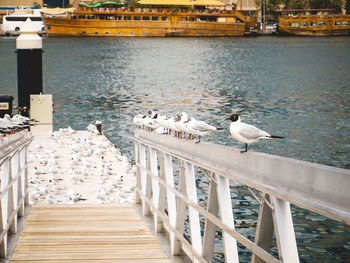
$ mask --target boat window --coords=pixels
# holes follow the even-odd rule
[[[345,21],[341,24],[344,26],[349,26],[349,21]]]
[[[131,20],[131,16],[124,16],[124,20]]]
[[[300,26],[301,24],[301,27],[307,27],[308,26],[307,22],[301,22]]]
[[[80,15],[79,14],[78,19],[85,19],[85,15]]]
[[[159,18],[158,16],[152,16],[152,21],[156,21],[160,19]]]
[[[134,16],[134,20],[141,20],[141,16]]]
[[[189,21],[196,21],[195,18],[196,17],[191,17],[190,16]]]
[[[335,21],[334,24],[334,26],[341,26],[341,22],[339,21]]]
[[[180,17],[180,21],[188,21],[188,18],[186,17]]]
[[[115,16],[115,20],[122,20],[122,16]]]
[[[162,21],[167,21],[168,17],[164,16],[162,16]]]
[[[316,27],[317,25],[317,23],[315,22],[310,22],[310,27]]]
[[[320,21],[319,24],[319,26],[324,27],[322,26],[326,26],[326,23],[324,21]]]
[[[217,18],[215,17],[208,17],[208,21],[211,22],[216,22]]]
[[[89,15],[88,14],[87,19],[93,19],[96,18],[92,15]]]
[[[33,21],[42,21],[42,18],[40,17],[30,17],[30,20]]]
[[[31,21],[42,21],[41,17],[27,17],[14,16],[12,17],[7,17],[5,18],[7,22],[8,21],[25,21],[29,18],[30,18]]]
[[[113,20],[115,18],[113,16],[109,15],[110,16],[106,16],[106,20]]]
[[[292,22],[291,25],[293,27],[299,27],[299,23],[297,22]]]
[[[76,19],[78,18],[74,15],[72,15],[71,19]]]
[[[103,15],[99,15],[99,19],[102,20],[106,19],[105,18],[105,16]]]
[[[150,20],[150,17],[148,16],[143,16],[143,20]]]

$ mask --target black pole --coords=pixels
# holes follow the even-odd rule
[[[16,39],[17,67],[18,91],[18,105],[20,114],[27,116],[29,116],[30,104],[30,94],[39,94],[43,92],[42,85],[42,40],[35,29],[32,25],[30,20],[28,19],[23,26],[20,31],[21,35]]]

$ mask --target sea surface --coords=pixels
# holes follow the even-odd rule
[[[43,38],[43,71],[44,93],[52,94],[54,101],[54,129],[70,126],[75,129],[85,129],[88,124],[101,119],[104,132],[126,155],[133,159],[133,143],[128,139],[135,127],[131,120],[136,113],[144,113],[151,109],[162,114],[174,115],[184,111],[196,118],[227,129],[221,132],[203,137],[205,141],[244,149],[244,145],[234,140],[229,133],[229,122],[224,120],[232,113],[240,113],[242,121],[252,124],[272,134],[286,136],[284,140],[264,141],[250,145],[250,150],[283,156],[346,169],[350,169],[350,37],[319,38],[281,37],[259,37],[255,38]],[[301,262],[350,262],[350,234],[349,227],[318,215],[293,207],[293,216]],[[16,48],[15,38],[0,38],[0,93],[13,95],[17,105]],[[252,214],[251,224],[255,224],[257,203],[242,189],[234,197],[236,203],[243,201],[240,210],[235,210],[235,220],[247,226],[239,230],[254,238],[254,229],[247,220],[242,223],[240,215]],[[242,262],[249,262],[249,254],[243,248],[240,253]],[[216,262],[221,262],[220,253],[221,245],[219,241],[216,245],[218,252]],[[199,180],[200,187],[206,189],[206,182]]]

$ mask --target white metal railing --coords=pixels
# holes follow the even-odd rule
[[[24,216],[25,208],[28,204],[27,169],[27,148],[33,138],[26,130],[12,135],[0,138],[0,173],[1,177],[0,186],[0,239],[1,243],[0,248],[0,258],[7,258],[8,239],[8,235],[15,235],[18,231],[18,226],[17,224],[18,218]]]
[[[299,262],[299,258],[293,224],[290,203],[309,210],[332,218],[350,225],[350,196],[348,192],[350,184],[350,171],[269,155],[251,152],[242,154],[236,149],[202,142],[198,144],[170,136],[153,133],[137,129],[132,139],[135,145],[135,158],[137,170],[136,203],[142,203],[143,215],[153,215],[155,232],[161,232],[164,228],[168,233],[172,255],[180,255],[184,252],[194,262],[211,262],[213,257],[215,236],[218,228],[222,230],[223,236],[224,253],[226,262],[239,262],[237,247],[237,241],[252,252],[251,262],[277,262],[292,263]],[[247,187],[249,191],[258,202],[260,206],[254,242],[235,230],[231,193],[232,182],[238,182]],[[209,178],[208,195],[206,209],[201,206],[198,201],[195,173],[199,169],[204,176]],[[278,250],[278,259],[271,255],[270,250],[274,232]],[[188,216],[188,226],[190,234],[190,242],[184,237],[186,213]],[[201,233],[200,220],[200,215],[206,219]],[[175,170],[179,170],[177,185],[174,180]]]

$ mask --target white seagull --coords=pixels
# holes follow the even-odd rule
[[[238,114],[233,114],[228,118],[225,120],[231,120],[232,122],[230,125],[230,132],[232,136],[232,137],[241,142],[245,143],[245,150],[240,152],[243,153],[248,151],[248,144],[252,143],[257,142],[262,139],[269,139],[276,138],[281,139],[285,137],[272,135],[254,126],[241,122],[240,117]]]
[[[199,136],[199,140],[195,143],[200,143],[201,137],[211,132],[219,130],[223,130],[223,128],[218,128],[208,124],[206,122],[198,120],[192,117],[189,122],[188,127],[191,133]]]

